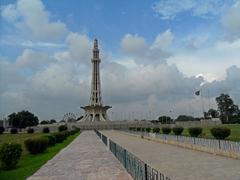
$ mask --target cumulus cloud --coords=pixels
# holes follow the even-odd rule
[[[50,14],[45,8],[41,0],[19,0],[16,4],[12,4],[6,5],[3,9],[1,14],[3,18],[14,24],[19,30],[23,30],[23,32],[27,29],[31,34],[34,39],[43,40],[56,39],[60,38],[66,34],[68,30],[67,29],[66,25],[60,21],[50,21]]]
[[[49,57],[49,55],[44,53],[38,52],[36,52],[31,49],[24,49],[22,55],[18,56],[16,60],[16,65],[22,68],[29,68],[34,70],[39,69],[45,66],[46,66],[54,60],[53,58]]]
[[[228,34],[229,37],[233,39],[240,38],[240,6],[240,1],[238,0],[237,0],[235,4],[223,15],[222,19],[222,23],[224,27]]]
[[[203,74],[206,80],[211,81],[216,80],[220,80],[225,78],[225,71],[226,67],[231,67],[229,66],[235,65],[240,66],[239,55],[240,43],[240,39],[233,41],[219,41],[215,42],[212,46],[208,47],[199,48],[194,50],[193,52],[191,48],[190,51],[174,52],[176,53],[167,60],[171,64],[176,64],[180,71],[191,76],[199,74]]]
[[[171,45],[174,37],[170,30],[167,30],[161,34],[158,34],[153,43],[149,45],[147,43],[144,38],[137,35],[126,34],[122,39],[121,42],[121,48],[123,52],[132,57],[137,64],[145,64],[143,65],[149,64],[153,64],[166,63],[166,58],[167,58],[172,55],[169,49]]]
[[[89,59],[91,58],[92,50],[92,40],[87,36],[83,34],[73,33],[69,33],[69,34],[66,38],[66,43],[68,47],[68,50],[63,52],[59,52],[55,54],[55,58],[56,58],[60,61],[73,61],[78,62],[84,64],[89,64]]]
[[[153,9],[156,13],[158,13],[162,19],[174,19],[179,14],[187,11],[192,13],[193,16],[204,17],[204,18],[208,17],[213,17],[218,15],[222,13],[222,11],[226,8],[227,4],[228,3],[222,0],[206,0],[202,1],[188,0],[174,1],[176,0],[162,0],[154,4]]]
[[[202,87],[209,91],[211,96],[214,97],[215,97],[222,93],[228,93],[232,97],[235,102],[235,103],[240,104],[240,67],[238,67],[234,65],[226,69],[226,78],[220,81],[214,81],[211,83],[207,83]]]

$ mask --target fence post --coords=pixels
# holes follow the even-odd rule
[[[126,149],[124,149],[124,167],[126,168],[127,161],[126,156],[127,152],[126,154]]]
[[[147,170],[147,166],[146,162],[144,166],[145,172],[145,180],[148,180],[148,174]]]
[[[219,138],[218,142],[219,140],[219,149],[221,149],[221,143]]]

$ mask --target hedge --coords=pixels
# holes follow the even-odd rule
[[[160,128],[153,128],[153,133],[159,133],[160,132]]]
[[[18,133],[18,129],[16,128],[12,128],[10,131],[11,134],[17,134]]]
[[[172,128],[173,133],[176,135],[181,135],[184,129],[184,128],[180,126],[176,126]]]
[[[169,127],[162,127],[162,133],[165,134],[170,134],[171,132],[171,128]]]
[[[0,127],[0,134],[4,134],[3,133],[5,130],[5,128],[1,126]]]
[[[228,137],[231,133],[231,130],[229,128],[223,127],[215,127],[211,129],[210,130],[210,131],[213,137],[217,139],[224,139]]]
[[[44,127],[42,131],[44,133],[49,133],[50,131],[51,130],[47,127]]]
[[[49,139],[45,137],[37,137],[39,138],[34,138],[25,140],[24,143],[27,150],[32,154],[36,154],[44,152],[47,148],[49,144]]]
[[[14,168],[17,164],[21,156],[22,150],[21,144],[13,143],[4,143],[0,148],[0,155],[1,167],[4,169],[8,170]]]
[[[191,127],[187,129],[189,130],[188,131],[190,135],[190,136],[194,137],[198,137],[201,133],[202,135],[202,130],[204,130],[200,127]]]
[[[67,129],[68,129],[66,125],[60,125],[58,128],[59,133],[60,132],[65,131],[67,131]]]
[[[27,131],[27,133],[34,133],[34,129],[32,128],[28,128]]]

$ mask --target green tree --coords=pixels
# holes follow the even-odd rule
[[[51,119],[50,122],[50,124],[56,123],[56,120],[55,119]]]
[[[166,116],[160,116],[158,119],[158,121],[162,124],[170,124],[174,121],[170,118],[172,117]]]
[[[45,125],[43,124],[49,124],[51,123],[47,120],[43,120],[39,123],[41,124]]]
[[[179,115],[175,121],[195,121],[198,119],[193,118],[195,117],[184,115]]]
[[[235,116],[237,116],[239,112],[239,110],[238,106],[234,104],[233,100],[231,98],[228,94],[222,94],[218,97],[216,97],[216,100],[217,104],[220,114],[220,118],[223,123],[231,123],[231,119]]]
[[[24,111],[23,109],[23,111],[15,113],[10,114],[8,117],[9,122],[12,127],[19,128],[24,128],[28,126],[34,126],[38,125],[38,123],[39,121],[37,116],[36,116],[32,113],[28,111]]]
[[[207,113],[209,115],[213,118],[218,118],[219,116],[219,112],[217,110],[213,109],[209,109]]]

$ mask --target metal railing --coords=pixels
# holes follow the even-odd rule
[[[128,151],[116,143],[109,139],[104,135],[99,132],[100,131],[95,130],[96,133],[104,143],[106,145],[108,145],[107,141],[108,142],[109,140],[109,148],[110,150],[121,163],[125,168],[130,175],[136,180],[171,180],[171,179],[150,166]]]
[[[155,133],[150,133],[153,135],[149,135],[151,134],[147,132],[129,131],[128,130],[124,132],[126,132],[142,136],[148,137],[152,136],[153,137],[158,138],[162,140],[169,141],[175,141],[177,142],[189,144],[201,146],[216,150],[231,151],[231,152],[240,153],[240,142],[236,142],[227,140],[222,140],[212,139],[200,138],[184,136],[170,135]]]

